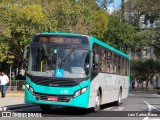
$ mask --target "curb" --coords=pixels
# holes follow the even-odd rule
[[[133,92],[139,92],[144,93],[142,92],[147,93],[157,93],[159,91],[151,91],[139,90],[135,90],[133,91],[129,91],[131,92],[135,93]]]
[[[17,104],[19,105],[15,105],[5,106],[0,108],[0,111],[4,111],[17,109],[26,108],[37,106],[39,105],[31,104]]]

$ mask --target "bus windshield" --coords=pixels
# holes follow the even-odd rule
[[[54,48],[48,47],[44,44],[40,47],[31,47],[30,59],[29,62],[28,73],[35,76],[54,77],[55,77],[55,70],[58,69],[62,69],[64,70],[64,74],[63,78],[84,78],[88,76],[89,64],[89,50],[83,49],[76,49],[75,47],[67,48]]]

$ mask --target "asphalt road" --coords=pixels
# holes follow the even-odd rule
[[[76,120],[81,119],[90,119],[95,120],[99,119],[110,120],[122,120],[120,119],[127,120],[160,120],[160,95],[148,93],[130,93],[127,99],[122,100],[122,104],[119,106],[118,107],[116,106],[112,103],[104,105],[103,104],[101,111],[96,113],[93,113],[88,110],[81,109],[68,107],[61,107],[53,106],[52,110],[50,112],[46,113],[42,111],[41,110],[39,106],[35,107],[27,108],[23,109],[13,110],[13,112],[22,114],[38,113],[37,115],[39,115],[43,117],[47,117],[46,120],[49,119],[64,119],[72,120],[72,119]],[[156,116],[159,115],[159,117]],[[40,119],[42,118],[37,118]]]

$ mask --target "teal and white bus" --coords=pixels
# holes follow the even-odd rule
[[[67,106],[85,108],[90,108],[94,111],[100,110],[100,106],[107,103],[113,102],[117,105],[120,105],[122,99],[126,98],[129,94],[130,78],[130,57],[126,54],[93,37],[79,34],[68,33],[54,32],[42,32],[44,33],[39,33],[33,36],[32,41],[29,47],[30,49],[26,79],[25,100],[26,103],[39,104],[42,110],[50,110],[52,106],[56,105],[63,106]]]

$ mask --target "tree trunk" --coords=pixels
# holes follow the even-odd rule
[[[150,81],[146,80],[146,92],[148,89],[148,82]]]
[[[143,80],[142,82],[142,91],[143,89]]]

